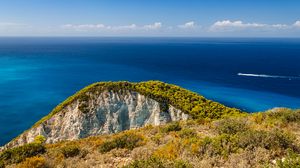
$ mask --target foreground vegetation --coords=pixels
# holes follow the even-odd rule
[[[176,167],[180,168],[199,167],[207,168],[212,167],[280,167],[284,168],[295,167],[300,167],[300,110],[294,110],[278,108],[266,112],[228,117],[217,119],[202,118],[179,122],[170,123],[166,125],[155,127],[150,125],[140,129],[127,131],[112,135],[107,135],[92,137],[74,141],[66,141],[54,144],[43,144],[43,137],[37,137],[35,143],[12,149],[5,151],[0,154],[0,167],[39,168],[66,167],[77,168],[100,167],[152,168],[150,167],[163,168],[171,168]]]

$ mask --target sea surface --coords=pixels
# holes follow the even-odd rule
[[[228,106],[239,108],[248,112],[254,112],[263,111],[275,107],[300,108],[300,39],[292,39],[232,38],[28,38],[2,38],[0,40],[0,145],[4,144],[28,128],[41,118],[49,113],[56,105],[88,84],[99,81],[136,81],[159,80],[170,83],[176,84],[203,95],[209,99],[223,103]]]

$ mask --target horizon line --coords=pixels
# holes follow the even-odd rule
[[[271,36],[267,37],[257,36],[239,36],[241,37],[233,36],[62,36],[39,36],[1,36],[0,34],[0,38],[213,38],[223,38],[242,39],[264,39],[300,39],[300,35],[299,37],[283,36]]]

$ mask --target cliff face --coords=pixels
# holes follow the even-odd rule
[[[163,108],[169,110],[162,111],[162,107],[160,103],[152,99],[133,91],[123,90],[117,91],[107,91],[97,94],[89,94],[89,99],[83,101],[78,99],[62,109],[61,111],[39,125],[34,127],[22,134],[16,139],[4,146],[8,148],[21,145],[27,143],[33,142],[35,137],[42,134],[46,139],[46,143],[52,143],[63,140],[72,140],[96,135],[114,133],[125,130],[138,128],[149,124],[158,125],[172,121],[185,120],[189,118],[188,115],[170,105],[166,108]]]

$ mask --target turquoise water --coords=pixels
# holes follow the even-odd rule
[[[88,84],[99,81],[117,81],[122,80],[133,81],[160,80],[179,85],[203,95],[208,98],[225,104],[232,107],[236,107],[249,112],[263,111],[275,107],[281,107],[300,108],[300,39],[207,39],[185,38],[0,38],[0,145],[5,143],[28,128],[38,120],[50,112],[56,105]]]

